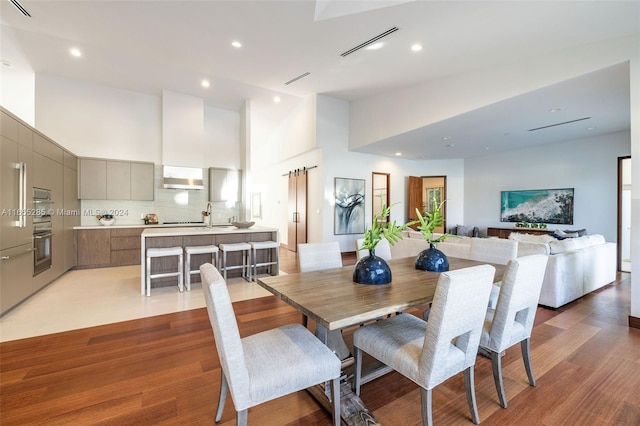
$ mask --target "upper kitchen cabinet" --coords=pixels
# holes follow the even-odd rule
[[[141,200],[145,201],[154,199],[154,163],[131,162],[101,159],[79,158],[79,199],[111,200]]]
[[[242,197],[242,171],[240,170],[225,169],[219,168],[209,168],[209,201],[215,202],[216,201],[234,201],[241,201]]]
[[[106,199],[107,195],[107,181],[106,160],[80,158],[78,164],[79,168],[78,172],[79,176],[78,182],[79,186],[79,199]]]
[[[131,200],[154,200],[154,163],[131,163]]]

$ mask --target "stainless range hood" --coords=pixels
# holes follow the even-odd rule
[[[163,168],[163,187],[171,189],[186,189],[199,190],[204,189],[203,172],[202,168],[172,166],[164,165]]]

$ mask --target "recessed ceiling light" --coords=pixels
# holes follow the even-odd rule
[[[372,44],[366,47],[365,49],[368,50],[377,50],[383,47],[384,45],[384,43],[382,42],[379,42]]]
[[[276,95],[273,99],[273,100],[275,103],[279,103],[281,100],[281,98],[277,96]]]
[[[242,43],[238,41],[233,41],[231,44],[233,47],[238,48],[242,47]]]
[[[422,49],[422,45],[416,43],[411,46],[411,50],[415,52],[421,51]]]
[[[396,151],[395,156],[400,156],[403,154],[401,152],[397,152]]]
[[[201,85],[206,88],[210,87],[210,82],[207,80],[205,79],[201,81]]]
[[[595,130],[597,128],[595,127],[587,127],[586,130],[591,131],[591,130]]]
[[[455,144],[447,144],[446,147],[455,147]]]
[[[453,137],[449,136],[446,136],[442,137],[442,140],[449,140]]]
[[[487,150],[491,149],[488,147],[483,148],[486,150]]]
[[[10,61],[6,60],[1,60],[0,62],[2,66],[9,68],[13,67],[13,65]]]
[[[549,112],[552,113],[560,112],[561,110],[561,108],[553,108],[555,109],[550,109]]]
[[[77,57],[81,57],[82,55],[81,51],[77,48],[71,48],[69,51],[72,56]]]

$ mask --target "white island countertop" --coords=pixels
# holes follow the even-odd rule
[[[276,232],[279,231],[275,228],[257,226],[253,226],[249,228],[238,228],[232,225],[215,225],[212,227],[174,227],[146,228],[142,233],[142,238],[155,237],[175,236],[194,235],[224,234]]]

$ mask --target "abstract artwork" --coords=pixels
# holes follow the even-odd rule
[[[566,188],[562,189],[527,190],[513,191],[501,191],[501,222],[519,222],[536,223],[559,224],[573,224],[573,214],[574,192],[574,188]]]
[[[335,199],[334,222],[334,235],[347,234],[360,234],[364,232],[365,207],[364,203],[365,199],[365,180],[361,179],[335,178]]]

